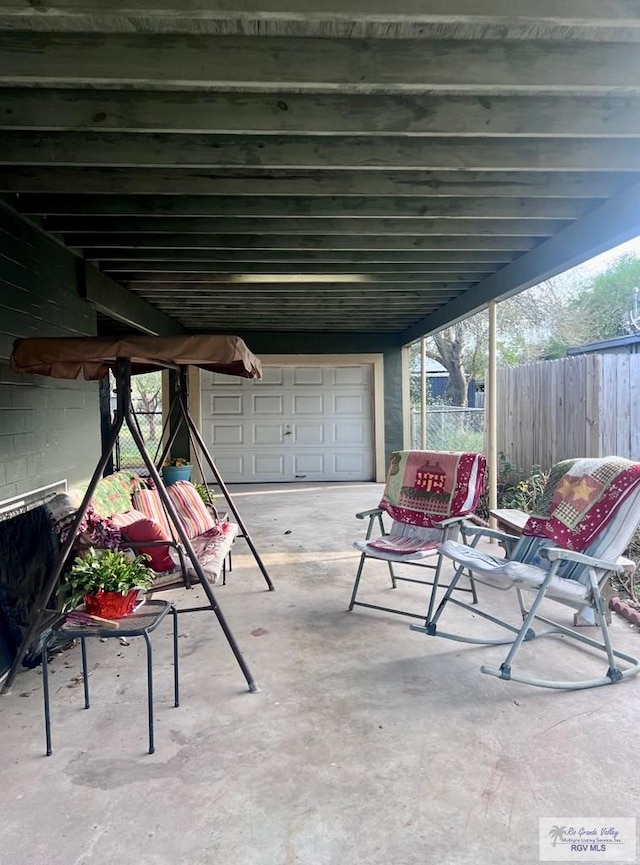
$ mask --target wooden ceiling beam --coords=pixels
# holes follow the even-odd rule
[[[83,225],[98,225],[107,230],[117,222],[127,224],[127,217],[147,217],[150,225],[160,226],[167,218],[199,217],[208,218],[234,217],[263,218],[299,217],[328,218],[445,218],[522,219],[527,220],[550,219],[572,220],[581,217],[600,203],[602,199],[473,197],[381,196],[274,196],[142,195],[127,196],[105,195],[20,195],[19,204],[22,214],[50,217],[50,231],[65,230],[72,220]]]
[[[216,93],[149,91],[4,88],[0,93],[0,128],[21,130],[257,134],[272,133],[345,135],[368,134],[468,136],[619,137],[640,135],[640,98],[628,95],[618,97],[509,95],[479,96],[422,94],[350,96],[337,93],[296,94],[292,93]]]
[[[275,263],[294,263],[314,267],[319,264],[331,263],[341,265],[351,263],[422,264],[443,263],[449,266],[472,263],[475,267],[479,264],[499,265],[510,262],[517,257],[517,251],[497,250],[488,251],[484,247],[476,250],[355,250],[315,250],[311,249],[281,250],[236,250],[232,249],[218,250],[178,250],[161,248],[136,250],[113,248],[94,249],[89,247],[83,248],[85,258],[102,262],[107,270],[112,261],[128,267],[140,263],[146,268],[163,261],[201,263],[205,262],[248,263],[257,263],[268,268]]]
[[[236,168],[232,170],[205,170],[177,168],[148,168],[144,169],[13,165],[0,167],[0,192],[19,194],[23,212],[39,212],[28,209],[32,200],[49,209],[40,212],[64,213],[69,211],[51,208],[68,206],[65,202],[84,199],[89,202],[86,206],[110,207],[104,200],[113,197],[113,207],[126,207],[126,195],[138,196],[134,207],[142,207],[141,200],[149,195],[149,208],[158,203],[158,196],[166,200],[166,207],[179,208],[179,196],[247,196],[251,198],[266,196],[342,196],[463,197],[506,198],[605,199],[617,194],[640,179],[640,173],[621,172],[611,165],[611,171],[594,174],[586,172],[453,171],[379,171],[266,170]]]
[[[315,0],[309,3],[298,0],[238,0],[204,3],[200,0],[143,0],[133,6],[130,0],[111,0],[106,8],[103,0],[47,0],[46,5],[27,0],[1,0],[0,9],[1,14],[22,23],[35,18],[53,24],[56,18],[106,14],[115,17],[131,15],[134,10],[140,15],[164,20],[188,15],[201,19],[231,20],[242,17],[263,20],[363,20],[392,22],[409,20],[424,23],[432,22],[481,20],[502,23],[506,20],[547,21],[568,26],[580,23],[596,26],[617,24],[627,27],[640,24],[640,11],[626,0],[563,0],[562,6],[555,0],[431,0],[426,7],[423,0],[395,0],[392,6],[385,0]]]
[[[108,262],[102,269],[120,282],[157,283],[178,279],[183,283],[202,282],[226,282],[260,280],[266,275],[294,276],[301,274],[341,275],[346,274],[365,275],[371,282],[384,282],[391,275],[395,281],[412,282],[426,282],[447,280],[472,282],[484,274],[493,272],[496,266],[468,263],[449,264],[441,263],[335,263],[325,263],[319,266],[308,263],[269,263],[261,264],[254,262],[243,263],[151,262],[136,270],[130,262]]]
[[[63,235],[66,244],[71,247],[95,250],[110,248],[125,249],[161,249],[166,251],[180,249],[205,250],[247,249],[262,250],[369,250],[373,251],[392,250],[420,251],[425,250],[454,250],[511,251],[522,252],[534,248],[541,239],[536,237],[428,236],[353,235],[349,237],[326,235],[240,235],[156,234],[115,234]],[[93,257],[93,253],[84,257]]]
[[[613,165],[620,171],[640,172],[640,146],[636,139],[558,139],[495,138],[347,137],[264,136],[260,137],[122,133],[42,132],[5,131],[0,140],[0,165],[84,165],[88,166],[230,168],[252,166],[271,169],[347,169],[495,171],[610,171]]]
[[[113,34],[0,31],[0,84],[7,86],[74,86],[121,85],[148,88],[264,90],[336,90],[347,92],[467,91],[492,94],[506,87],[510,92],[569,91],[584,93],[640,92],[640,53],[634,44],[588,42],[484,41],[481,52],[475,42],[464,40],[379,40],[228,36],[191,36],[176,34]]]
[[[235,297],[242,298],[246,297],[255,298],[284,295],[288,297],[297,296],[309,299],[309,293],[324,294],[328,297],[348,297],[359,294],[366,290],[375,299],[391,291],[397,295],[414,296],[449,296],[470,287],[470,283],[449,284],[443,283],[399,283],[390,282],[373,284],[367,283],[304,283],[253,285],[224,284],[224,283],[185,285],[181,283],[169,283],[157,286],[146,283],[140,284],[135,282],[124,285],[129,290],[150,297],[173,297],[188,300],[195,298],[207,298],[222,293],[228,293],[231,298]]]
[[[568,220],[490,219],[458,219],[406,218],[392,219],[368,218],[317,218],[313,217],[277,218],[262,218],[226,217],[215,218],[165,217],[91,218],[69,217],[46,218],[42,224],[46,230],[55,233],[81,235],[140,234],[154,234],[159,236],[177,234],[273,235],[271,234],[361,236],[378,235],[401,236],[528,236],[546,237],[557,233],[567,224]]]

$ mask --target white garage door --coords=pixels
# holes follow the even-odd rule
[[[262,380],[257,381],[203,372],[201,376],[201,415],[203,436],[224,479],[231,482],[321,481],[373,480],[374,470],[372,366],[366,365],[265,366]]]

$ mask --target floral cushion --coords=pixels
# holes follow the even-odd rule
[[[230,550],[237,535],[239,528],[237,524],[228,522],[217,523],[215,528],[193,539],[192,544],[199,561],[208,580],[213,583],[217,582],[225,559]],[[192,576],[197,576],[188,558],[187,559],[187,569]]]
[[[139,476],[132,472],[120,471],[102,478],[98,483],[91,500],[93,508],[98,516],[109,517],[116,513],[125,513],[131,509],[131,498],[133,493],[141,488],[142,482]]]

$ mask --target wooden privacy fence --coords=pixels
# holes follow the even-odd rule
[[[571,457],[615,455],[640,460],[640,355],[607,354],[603,355],[590,354],[553,361],[545,361],[511,369],[498,369],[497,391],[498,413],[498,449],[515,465],[524,470],[539,464],[546,471],[557,461]]]

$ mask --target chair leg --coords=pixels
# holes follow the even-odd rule
[[[465,570],[463,566],[459,566],[456,571],[433,617],[429,617],[423,626],[410,625],[410,630],[433,636],[437,636],[456,641],[474,645],[511,645],[519,633],[519,629],[502,620],[497,618],[482,610],[452,597],[460,579],[464,574]],[[449,602],[508,631],[516,637],[479,639],[437,630],[438,622]],[[525,633],[523,639],[530,640],[536,635],[529,628]]]
[[[350,601],[348,608],[348,611],[352,611],[356,598],[363,569],[366,558],[367,558],[365,554],[362,554],[361,556],[359,565],[354,584]]]
[[[604,600],[601,593],[599,585],[594,572],[590,569],[589,574],[594,601],[594,610],[597,622],[600,627],[609,665],[609,669],[607,674],[614,682],[622,678],[622,672],[617,666],[606,619],[606,610]]]
[[[390,561],[388,561],[388,567],[391,579],[392,588],[394,589],[397,588],[397,584],[395,575],[393,569],[393,563]]]
[[[475,580],[474,580],[471,571],[468,575],[472,594],[472,603],[477,606],[478,603],[478,599]]]
[[[440,573],[442,568],[443,558],[440,554],[438,557],[438,563],[435,570],[432,589],[430,597],[426,616],[425,623],[430,623],[436,598],[437,591],[439,586]]]

